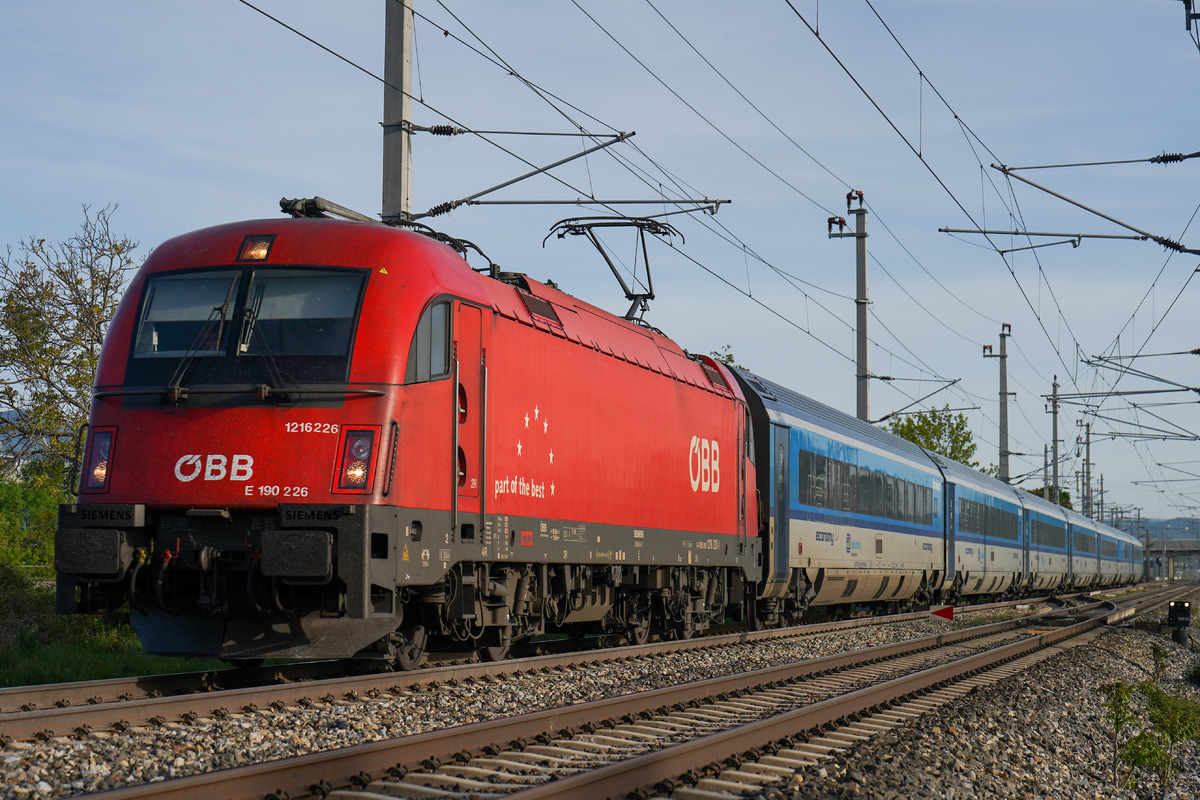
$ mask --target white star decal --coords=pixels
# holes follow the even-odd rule
[[[535,411],[534,416],[535,420],[538,419],[539,411],[539,409],[537,405],[535,405]]]
[[[522,452],[522,444],[519,439],[517,446],[518,454],[520,456]]]
[[[544,433],[548,433],[548,421],[543,421],[543,427]]]
[[[529,417],[527,412],[524,418],[525,425],[525,428],[528,429],[529,425]]]
[[[550,464],[553,464],[554,460],[554,454],[552,449],[549,453],[549,456]]]
[[[554,496],[555,490],[555,486],[553,482],[550,485],[550,490],[551,496]]]

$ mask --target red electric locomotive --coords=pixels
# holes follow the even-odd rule
[[[419,665],[430,647],[472,648],[498,658],[515,642],[552,631],[623,633],[638,642],[654,631],[685,637],[727,617],[747,618],[761,567],[751,426],[739,384],[720,363],[686,354],[669,338],[518,274],[475,271],[453,248],[422,234],[377,224],[318,218],[233,223],[180,236],[156,248],[136,275],[106,335],[84,447],[77,503],[62,507],[56,545],[60,612],[110,610],[127,601],[146,652],[257,660],[266,657],[374,657],[406,669]]]

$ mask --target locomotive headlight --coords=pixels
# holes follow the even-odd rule
[[[365,483],[368,472],[367,465],[361,461],[356,461],[347,467],[344,475],[345,483],[355,487],[360,487]]]
[[[371,491],[374,477],[374,448],[380,431],[376,429],[345,429],[339,452],[334,492],[366,493]]]
[[[89,437],[84,461],[81,492],[106,492],[111,474],[111,463],[116,431],[113,427],[104,429],[93,429]]]
[[[276,236],[272,234],[265,234],[261,235],[250,235],[245,237],[239,249],[237,262],[262,261],[267,261]]]
[[[370,455],[373,437],[369,436],[355,437],[351,442],[349,449],[351,455],[356,459],[365,459]]]

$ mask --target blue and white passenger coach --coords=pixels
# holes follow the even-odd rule
[[[1019,492],[1026,514],[1025,536],[1028,543],[1026,564],[1027,580],[1027,590],[1034,592],[1046,592],[1067,586],[1071,572],[1067,538],[1067,527],[1065,511],[1061,506],[1055,506],[1035,495]]]
[[[951,603],[973,596],[1024,596],[1037,592],[1106,586],[1137,580],[1142,574],[1141,549],[1133,537],[960,464],[744,370],[733,369],[751,410],[764,563],[757,622],[767,627],[794,622],[808,606]]]
[[[758,471],[764,509],[770,515],[763,597],[796,598],[784,606],[810,606],[893,601],[929,602],[942,584],[948,566],[943,529],[943,477],[927,453],[916,445],[750,373],[736,371],[750,403],[756,441],[770,448],[770,469]],[[784,617],[795,609],[781,608]]]
[[[963,596],[1011,593],[1022,585],[1026,569],[1024,561],[1024,538],[1022,534],[1022,507],[1012,487],[975,470],[935,454],[929,455],[942,468],[947,486],[947,546],[953,566],[953,581],[946,589],[949,600]]]

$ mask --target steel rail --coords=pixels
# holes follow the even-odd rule
[[[736,692],[790,678],[799,679],[842,666],[885,658],[887,652],[898,654],[1023,626],[1024,621],[1010,621],[783,666],[709,680],[696,684],[662,689],[422,734],[120,789],[94,794],[96,800],[139,800],[150,797],[166,800],[210,800],[227,797],[247,798],[268,795],[293,797],[321,795],[331,789],[330,779],[349,783],[352,775],[361,779],[433,758],[450,761],[457,753],[472,752],[519,737],[529,741],[596,722],[639,713],[647,709],[687,702],[714,692]],[[673,758],[681,752],[668,747],[650,756],[630,760],[640,782],[669,751]],[[603,789],[581,789],[579,794],[566,795],[566,779],[561,779],[540,790],[546,794],[521,796],[603,796]],[[837,699],[814,705],[820,718],[833,721],[848,713]],[[877,686],[851,693],[852,703],[871,699],[866,708],[889,699]],[[735,751],[745,748],[744,726],[731,733],[717,735]],[[683,761],[689,762],[673,774],[679,775],[698,762],[695,754],[670,761],[671,766],[654,771],[656,775],[664,775]],[[1069,636],[1078,625],[1039,635],[1037,641],[1051,644]],[[927,669],[914,685],[932,685],[946,678],[931,679]],[[1116,611],[1081,625],[1094,626],[1126,612]],[[1161,593],[1140,603],[1138,608],[1165,602]],[[598,771],[602,780],[613,780],[615,766]],[[977,655],[968,659],[973,671],[986,661]],[[1016,653],[1029,646],[1023,643],[1007,646]],[[631,772],[618,780],[628,787]]]
[[[844,720],[912,693],[924,691],[1071,637],[1102,624],[1102,619],[1093,619],[909,675],[855,691],[796,710],[690,741],[667,746],[652,753],[513,793],[508,796],[522,800],[539,800],[543,798],[586,797],[590,798],[623,797],[632,790],[649,788],[705,764],[750,747]]]
[[[927,612],[855,620],[846,620],[799,627],[729,634],[682,642],[646,644],[500,662],[428,668],[411,672],[353,675],[312,681],[253,686],[171,696],[154,696],[117,702],[91,703],[0,714],[0,742],[32,738],[45,739],[70,733],[83,734],[97,729],[142,727],[177,720],[187,723],[203,717],[223,717],[239,711],[271,706],[287,706],[305,700],[331,698],[358,699],[413,686],[550,669],[629,658],[671,654],[760,641],[795,637],[856,627],[875,620],[902,621],[929,618]],[[963,638],[971,638],[1006,628],[983,626],[963,630]],[[1070,610],[1062,608],[1020,618],[1024,621],[1061,616]],[[936,646],[915,644],[940,637],[928,637],[880,647],[884,648]],[[1021,622],[995,624],[1017,626]]]
[[[171,694],[205,693],[302,680],[331,680],[329,673],[355,672],[354,662],[322,661],[262,667],[252,670],[236,668],[122,678],[9,687],[0,687],[0,735],[7,733],[3,721],[8,713],[24,713],[45,709],[122,702]],[[663,643],[605,648],[595,652],[577,650],[571,658],[580,661],[638,656],[670,648],[676,651],[805,635],[929,618],[928,612],[907,612],[893,615],[816,623],[754,632],[723,633],[685,642]],[[366,678],[358,674],[353,678],[370,681],[369,675],[389,675],[390,686],[404,681],[413,685],[463,676],[460,666],[433,666],[410,673],[381,673],[374,669]],[[471,676],[546,667],[554,656],[539,655],[505,661],[489,666],[471,665],[485,671],[469,672]],[[1080,597],[1082,593],[1068,595],[1047,596],[995,603],[954,607],[958,615],[1026,604],[1031,605]]]
[[[451,668],[374,676],[366,690],[360,678],[335,679],[318,682],[231,690],[217,693],[141,699],[112,704],[59,708],[9,714],[0,719],[0,735],[15,739],[33,737],[46,738],[57,732],[96,728],[117,723],[122,727],[132,727],[129,719],[143,725],[166,721],[168,717],[194,718],[226,715],[232,711],[274,704],[292,704],[320,693],[320,697],[353,698],[391,690],[394,686],[435,683],[452,679],[463,680],[462,673]],[[886,658],[1019,627],[1023,622],[1014,620],[869,648],[803,662],[805,674],[837,669],[868,659]],[[527,660],[518,671],[501,663],[472,665],[473,678],[578,664],[578,659],[564,665],[558,656]],[[420,679],[410,682],[396,680],[410,675]],[[1037,616],[1061,614],[1061,610]]]
[[[668,746],[645,755],[515,792],[507,796],[524,800],[569,797],[630,797],[636,790],[647,790],[693,770],[698,766],[718,761],[730,755],[802,732],[840,723],[898,699],[956,681],[1074,637],[1100,626],[1138,613],[1138,607],[1147,608],[1195,590],[1191,587],[1177,591],[1168,591],[1126,609],[1117,609],[1081,622],[939,666],[858,690],[796,710],[700,738]]]
[[[333,777],[343,782],[356,775],[379,775],[398,765],[419,763],[430,758],[446,761],[463,752],[477,752],[489,746],[519,738],[530,741],[601,720],[616,719],[654,708],[667,708],[720,693],[738,693],[766,685],[803,679],[852,666],[880,661],[1027,626],[1028,620],[1010,620],[836,655],[692,683],[465,726],[284,759],[93,794],[97,800],[135,800],[152,797],[168,800],[211,800],[215,797],[253,797],[272,793],[295,797]]]

